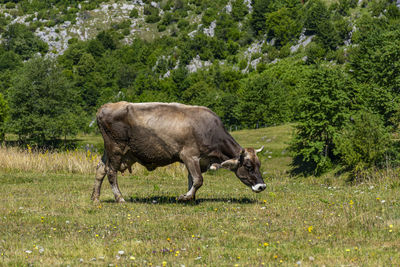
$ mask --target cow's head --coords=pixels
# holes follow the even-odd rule
[[[254,192],[258,193],[266,189],[266,185],[263,180],[262,176],[260,172],[260,162],[257,156],[257,153],[262,151],[263,147],[256,150],[252,148],[247,148],[243,149],[239,157],[237,158],[227,160],[221,163],[221,167],[228,169],[234,172],[239,179],[246,185],[250,187]]]

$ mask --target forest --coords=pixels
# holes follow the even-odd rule
[[[336,167],[350,172],[352,179],[362,179],[377,168],[398,167],[400,162],[400,5],[394,0],[306,0],[251,0],[189,0],[127,1],[141,3],[140,8],[130,10],[129,18],[98,31],[95,37],[85,40],[70,38],[65,52],[51,55],[49,45],[35,34],[36,30],[70,21],[74,25],[78,15],[97,8],[106,1],[51,0],[45,1],[32,0],[14,1],[0,0],[0,130],[2,139],[13,136],[22,144],[43,146],[54,140],[73,138],[76,134],[96,132],[95,113],[103,103],[125,100],[132,102],[177,102],[208,107],[219,115],[227,128],[253,128],[292,123],[296,130],[290,145],[294,173],[319,175]],[[130,35],[132,20],[139,17],[144,19],[143,25],[153,32],[154,39]],[[204,66],[194,70],[189,67],[196,59]],[[13,21],[17,16],[26,16],[25,24]],[[307,44],[297,45],[307,39]]]

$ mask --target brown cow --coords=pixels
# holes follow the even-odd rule
[[[226,168],[234,172],[239,179],[257,193],[267,188],[260,173],[260,162],[256,154],[263,149],[255,150],[251,148],[242,148],[225,129],[219,117],[208,108],[199,106],[192,106],[175,103],[137,103],[119,102],[104,104],[97,113],[97,122],[104,140],[105,152],[97,167],[92,198],[95,202],[99,200],[101,184],[106,174],[107,175],[117,202],[124,202],[123,198],[117,183],[117,171],[124,172],[127,168],[130,172],[132,164],[139,163],[150,170],[176,162],[182,162],[188,169],[188,175],[189,191],[185,194],[180,196],[178,200],[193,200],[197,191],[203,184],[202,172],[219,167]]]

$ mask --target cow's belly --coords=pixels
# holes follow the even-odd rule
[[[133,138],[131,139],[129,144],[130,152],[129,154],[133,155],[136,161],[150,170],[157,168],[155,167],[165,166],[175,162],[180,161],[179,154],[179,149],[176,144],[170,142],[168,143],[160,138],[155,136],[145,136],[147,137]]]

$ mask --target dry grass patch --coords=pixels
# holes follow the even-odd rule
[[[0,147],[0,170],[16,170],[26,172],[30,172],[34,171],[43,173],[62,172],[88,174],[94,173],[96,164],[99,162],[100,156],[89,151],[86,152],[77,150],[62,152],[52,152],[47,150],[42,152],[35,151],[28,145],[26,149],[22,149],[13,147]]]

